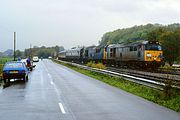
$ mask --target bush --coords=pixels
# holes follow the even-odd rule
[[[96,64],[92,61],[91,61],[87,63],[86,66],[91,67],[94,65],[92,64]]]
[[[100,63],[96,64],[96,67],[100,69],[106,69],[105,65],[101,64],[103,63]]]
[[[101,64],[103,63],[98,63],[96,64],[95,62],[91,61],[87,63],[86,66],[100,69],[106,69],[105,65]]]

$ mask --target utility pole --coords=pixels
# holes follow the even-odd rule
[[[14,32],[14,60],[15,62],[16,52],[16,32]]]
[[[32,57],[32,52],[31,47],[32,45],[30,43],[30,54],[29,55],[31,59]]]

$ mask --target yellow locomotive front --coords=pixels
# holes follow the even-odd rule
[[[145,64],[151,67],[156,67],[156,68],[160,66],[161,64],[162,66],[163,58],[164,60],[162,48],[160,44],[158,43],[160,42],[155,41],[151,42],[150,40],[146,45],[145,43],[144,57],[144,61],[147,63]]]

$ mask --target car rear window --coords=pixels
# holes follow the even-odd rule
[[[23,66],[23,64],[21,63],[8,63],[8,65],[7,63],[5,67],[10,68],[22,68]]]

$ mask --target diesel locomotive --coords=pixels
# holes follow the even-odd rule
[[[75,47],[69,50],[63,51],[59,53],[58,59],[69,61],[77,62],[86,63],[90,61],[99,62],[101,62],[107,65],[121,66],[145,68],[156,68],[160,67],[163,63],[163,59],[164,60],[162,48],[159,42],[155,41],[143,41],[141,42],[126,43],[116,44],[112,44],[104,46],[99,46],[79,47]]]

